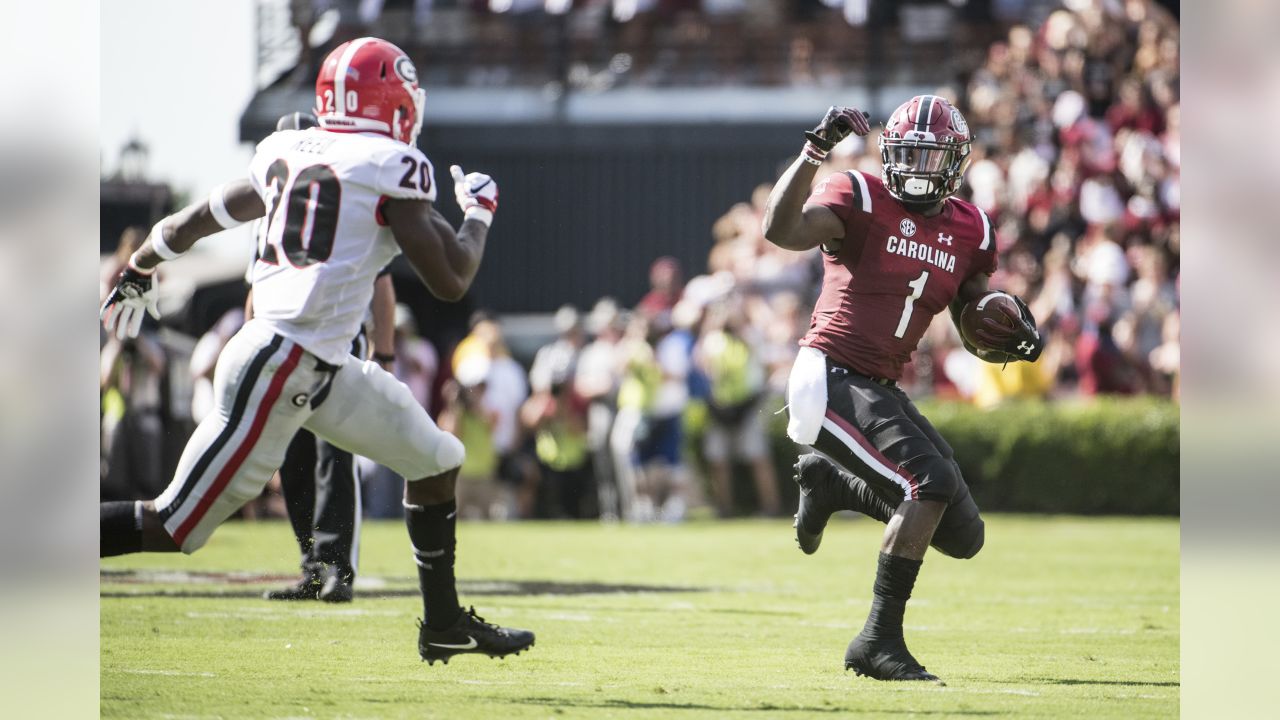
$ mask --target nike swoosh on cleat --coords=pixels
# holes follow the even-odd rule
[[[476,648],[478,644],[476,640],[472,637],[468,636],[468,644],[446,644],[429,642],[428,645],[448,649],[459,649],[463,650]]]

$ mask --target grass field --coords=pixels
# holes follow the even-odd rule
[[[467,655],[430,668],[417,658],[415,618],[421,614],[407,538],[400,523],[368,523],[362,536],[363,585],[353,605],[278,604],[259,599],[261,590],[293,576],[296,558],[286,523],[229,524],[195,557],[152,555],[104,560],[101,590],[101,710],[106,717],[149,718],[472,718],[679,718],[876,717],[900,714],[936,717],[1177,717],[1179,691],[1178,526],[1176,520],[1053,518],[998,515],[988,518],[986,549],[972,561],[955,561],[930,552],[906,616],[907,638],[915,655],[948,685],[881,683],[843,672],[843,650],[867,614],[880,526],[870,521],[833,521],[818,555],[805,557],[795,548],[788,520],[633,527],[590,524],[462,524],[458,570],[463,599],[491,621],[535,630],[539,640],[531,652],[502,661]]]

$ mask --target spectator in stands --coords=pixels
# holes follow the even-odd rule
[[[1076,344],[1076,367],[1079,378],[1079,390],[1083,395],[1118,394],[1132,394],[1138,390],[1137,371],[1118,345],[1112,333],[1115,322],[1112,309],[1105,301],[1099,301],[1089,306],[1087,317],[1088,321]]]
[[[684,413],[690,398],[689,376],[691,371],[693,347],[696,339],[693,330],[701,315],[696,307],[683,301],[677,303],[670,314],[673,325],[668,332],[657,326],[652,334],[659,337],[654,348],[654,358],[660,377],[653,401],[647,435],[640,453],[648,492],[652,497],[660,519],[667,522],[677,522],[683,519],[688,505],[689,484],[683,456],[684,436]]]
[[[439,355],[431,342],[419,336],[417,322],[411,308],[407,304],[399,303],[395,305],[394,318],[395,325],[394,342],[396,360],[391,368],[398,379],[409,387],[415,398],[423,407],[430,408],[433,401],[432,392],[439,369]]]
[[[452,433],[462,441],[466,449],[466,455],[458,476],[457,489],[459,515],[464,518],[506,520],[512,516],[514,503],[511,487],[498,481],[499,456],[493,440],[499,423],[499,414],[487,397],[489,366],[487,359],[478,356],[469,358],[462,363],[454,379],[446,382],[442,388],[443,404],[438,423],[442,429]]]
[[[733,514],[731,463],[735,458],[749,463],[755,483],[759,512],[767,516],[776,516],[780,510],[777,480],[772,461],[769,439],[765,431],[763,400],[767,390],[764,370],[753,348],[757,345],[736,302],[728,301],[708,307],[702,335],[695,350],[695,362],[710,382],[709,418],[704,438],[704,454],[710,467],[712,492],[717,510],[723,518]]]
[[[651,326],[647,316],[637,313],[628,318],[625,332],[618,346],[618,356],[622,373],[617,396],[617,410],[609,440],[620,508],[620,516],[627,521],[646,522],[656,519],[657,507],[646,483],[640,454],[641,446],[648,438],[654,405],[662,375],[648,336]]]
[[[525,371],[509,352],[499,324],[491,317],[480,315],[469,336],[459,343],[454,355],[455,375],[461,379],[465,368],[483,368],[484,408],[493,415],[492,442],[498,457],[498,478],[515,489],[515,515],[520,518],[533,518],[539,478],[531,444],[519,422],[519,410],[529,394]]]
[[[165,352],[153,333],[145,330],[135,338],[120,340],[110,335],[100,354],[100,387],[102,407],[102,448],[106,451],[105,468],[101,482],[102,499],[131,500],[157,496],[170,479],[164,471],[162,446],[164,427],[161,410],[162,386],[167,366]]]
[[[119,273],[126,265],[130,257],[140,246],[147,236],[147,230],[137,226],[132,226],[125,229],[120,238],[115,252],[108,256],[103,256],[100,266],[99,287],[100,291],[99,303],[103,302],[114,286]]]
[[[573,380],[576,394],[587,403],[587,439],[591,462],[598,493],[598,505],[601,518],[605,520],[617,520],[620,516],[619,496],[613,464],[610,437],[615,415],[620,371],[619,343],[622,336],[622,328],[616,303],[610,298],[604,298],[596,303],[588,317],[585,328],[596,337],[580,352]]]
[[[550,389],[554,375],[561,372],[572,378],[575,373],[579,355],[585,345],[586,338],[581,316],[573,305],[565,305],[557,310],[553,321],[557,336],[556,340],[540,348],[535,355],[529,374],[529,384],[534,392],[546,391]]]
[[[215,405],[213,379],[217,358],[229,340],[245,323],[245,309],[237,306],[224,313],[209,331],[200,337],[192,351],[189,363],[190,374],[193,382],[191,408],[192,419],[198,424],[210,413]]]
[[[547,385],[536,389],[523,405],[520,414],[523,426],[535,436],[536,453],[542,477],[542,517],[582,519],[595,515],[596,494],[592,481],[591,466],[587,438],[587,405],[574,391],[569,367],[563,363],[548,369]]]
[[[680,298],[683,290],[684,282],[679,262],[674,258],[667,256],[659,258],[652,263],[649,274],[650,290],[642,298],[636,306],[636,312],[651,321],[655,320],[665,327],[670,327],[670,313]]]

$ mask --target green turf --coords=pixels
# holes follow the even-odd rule
[[[459,534],[461,580],[587,582],[687,587],[691,591],[495,596],[478,583],[464,599],[491,621],[533,629],[539,638],[531,653],[502,660],[464,656],[431,668],[417,660],[415,619],[421,602],[410,596],[374,598],[369,589],[351,605],[280,604],[243,596],[264,586],[237,583],[184,584],[181,578],[154,576],[154,584],[125,583],[104,574],[102,593],[143,593],[135,597],[102,597],[101,690],[103,716],[135,718],[370,718],[397,717],[475,718],[670,717],[674,718],[875,717],[899,714],[938,717],[1176,717],[1178,710],[1178,526],[1175,520],[1051,518],[996,515],[988,519],[986,548],[975,560],[957,561],[930,552],[906,615],[907,639],[915,655],[948,686],[874,682],[842,671],[844,647],[865,619],[881,527],[870,521],[834,521],[818,554],[806,558],[795,547],[788,522],[779,520],[636,527],[583,524],[462,524]],[[194,557],[151,555],[104,560],[103,569],[293,572],[296,559],[285,523],[228,524]],[[370,523],[363,533],[363,574],[387,579],[389,588],[412,588],[413,567],[404,530],[399,523]],[[159,598],[160,590],[240,593],[241,597]]]

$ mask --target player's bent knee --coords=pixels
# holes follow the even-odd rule
[[[440,439],[435,452],[435,461],[440,473],[455,469],[461,466],[465,459],[465,446],[458,438],[448,433],[444,433]]]
[[[413,446],[411,452],[388,464],[393,470],[410,481],[438,476],[458,468],[462,465],[466,457],[465,448],[462,442],[450,433],[438,431]]]
[[[941,457],[935,457],[930,460],[923,470],[916,473],[920,483],[920,499],[937,500],[949,504],[954,500],[965,487],[963,480],[955,465]]]
[[[972,521],[959,528],[953,529],[939,528],[939,532],[935,536],[932,544],[934,548],[950,557],[958,559],[971,559],[979,553],[985,542],[985,522],[979,517],[975,517]]]
[[[968,536],[969,540],[968,547],[955,556],[959,559],[970,559],[976,556],[984,546],[985,540],[985,523],[981,518],[977,518],[972,526],[973,529]]]

